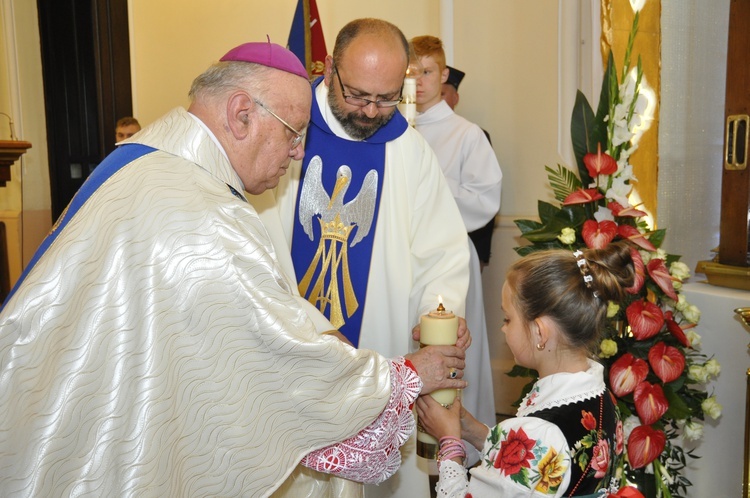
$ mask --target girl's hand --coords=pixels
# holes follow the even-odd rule
[[[417,399],[416,406],[419,422],[425,430],[434,437],[439,439],[445,436],[450,436],[461,438],[461,402],[457,396],[450,408],[446,408],[436,401],[429,395],[424,395]]]

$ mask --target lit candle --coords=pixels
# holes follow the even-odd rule
[[[442,301],[442,297],[438,295],[439,303],[437,309],[420,317],[420,347],[431,345],[454,345],[457,341],[458,317],[450,311],[446,311]],[[417,442],[417,454],[422,457],[435,460],[439,447],[439,441],[425,432],[418,423]],[[439,389],[430,394],[433,398],[444,406],[449,407],[453,402],[457,394],[457,389]]]

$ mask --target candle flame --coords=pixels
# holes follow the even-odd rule
[[[437,309],[438,312],[444,312],[445,310],[445,308],[443,304],[443,300],[441,295],[438,295],[438,299],[439,303]]]

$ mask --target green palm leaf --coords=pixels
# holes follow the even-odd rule
[[[564,166],[557,164],[557,171],[545,165],[545,169],[548,173],[548,178],[555,197],[559,202],[563,202],[568,195],[582,187],[582,183],[573,171]]]

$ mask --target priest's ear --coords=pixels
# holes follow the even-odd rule
[[[238,140],[242,140],[248,136],[250,123],[250,113],[254,112],[255,103],[251,97],[244,91],[237,91],[230,96],[227,102],[227,120],[228,126],[234,138]]]
[[[330,88],[331,84],[331,80],[333,76],[333,66],[334,61],[332,55],[327,55],[324,64],[325,64],[324,71],[324,78],[326,86]]]

